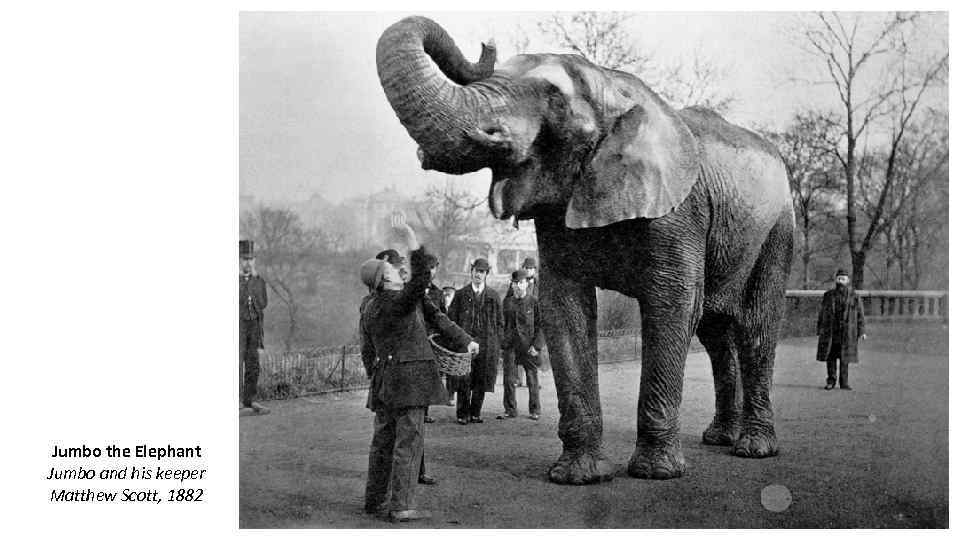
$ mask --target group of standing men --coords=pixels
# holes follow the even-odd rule
[[[526,371],[530,402],[530,419],[538,420],[540,413],[538,368],[540,364],[540,352],[544,343],[537,296],[536,263],[532,258],[527,258],[520,269],[511,273],[511,284],[502,302],[498,294],[486,284],[490,269],[489,262],[482,257],[472,262],[470,270],[470,283],[455,292],[446,314],[451,320],[477,339],[480,346],[480,352],[473,360],[469,376],[451,378],[450,388],[456,395],[456,415],[458,424],[483,423],[482,410],[485,393],[494,391],[499,364],[502,356],[504,396],[504,412],[498,419],[517,417],[516,390],[518,364]]]

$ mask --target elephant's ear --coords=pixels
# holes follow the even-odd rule
[[[675,112],[658,103],[648,101],[630,109],[618,118],[610,131],[601,142],[592,160],[584,170],[580,182],[573,187],[573,193],[566,212],[566,226],[570,228],[599,227],[627,219],[660,217],[670,212],[683,201],[698,178],[700,161],[697,141],[687,126]]]

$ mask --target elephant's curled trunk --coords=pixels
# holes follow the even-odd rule
[[[478,116],[491,107],[484,93],[467,85],[491,76],[496,58],[496,51],[492,44],[484,44],[480,60],[475,64],[466,60],[450,36],[435,21],[422,17],[408,17],[388,27],[378,41],[376,55],[378,75],[387,98],[402,123],[420,147],[423,168],[458,174],[475,171],[485,166],[489,160],[488,149],[475,143],[470,136],[478,128]]]

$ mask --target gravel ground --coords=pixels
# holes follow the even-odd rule
[[[240,418],[240,527],[245,528],[800,528],[937,528],[948,527],[948,368],[946,326],[877,326],[861,349],[861,364],[850,367],[853,391],[824,391],[825,366],[814,361],[815,338],[785,339],[778,349],[773,396],[780,448],[778,457],[750,461],[728,455],[727,449],[700,445],[700,436],[713,414],[713,394],[708,357],[700,351],[688,355],[681,413],[681,439],[687,464],[686,476],[668,481],[634,480],[621,471],[612,482],[582,487],[553,485],[546,480],[547,469],[560,452],[556,396],[551,374],[542,373],[542,419],[494,420],[502,408],[502,389],[486,396],[484,424],[456,425],[451,407],[431,407],[436,423],[428,426],[426,445],[428,470],[440,483],[417,489],[417,506],[434,512],[432,521],[394,525],[361,513],[368,447],[372,431],[372,413],[364,408],[366,391],[271,402],[273,415]],[[639,361],[600,365],[607,453],[622,468],[630,458],[635,440],[635,413],[640,371]],[[517,400],[525,407],[527,390],[520,388]]]

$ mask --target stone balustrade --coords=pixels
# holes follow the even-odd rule
[[[916,291],[894,290],[857,290],[863,302],[865,317],[869,320],[891,320],[944,321],[948,320],[948,290],[920,290]],[[794,299],[798,304],[802,298],[821,298],[825,290],[787,290],[786,294],[787,300]]]

